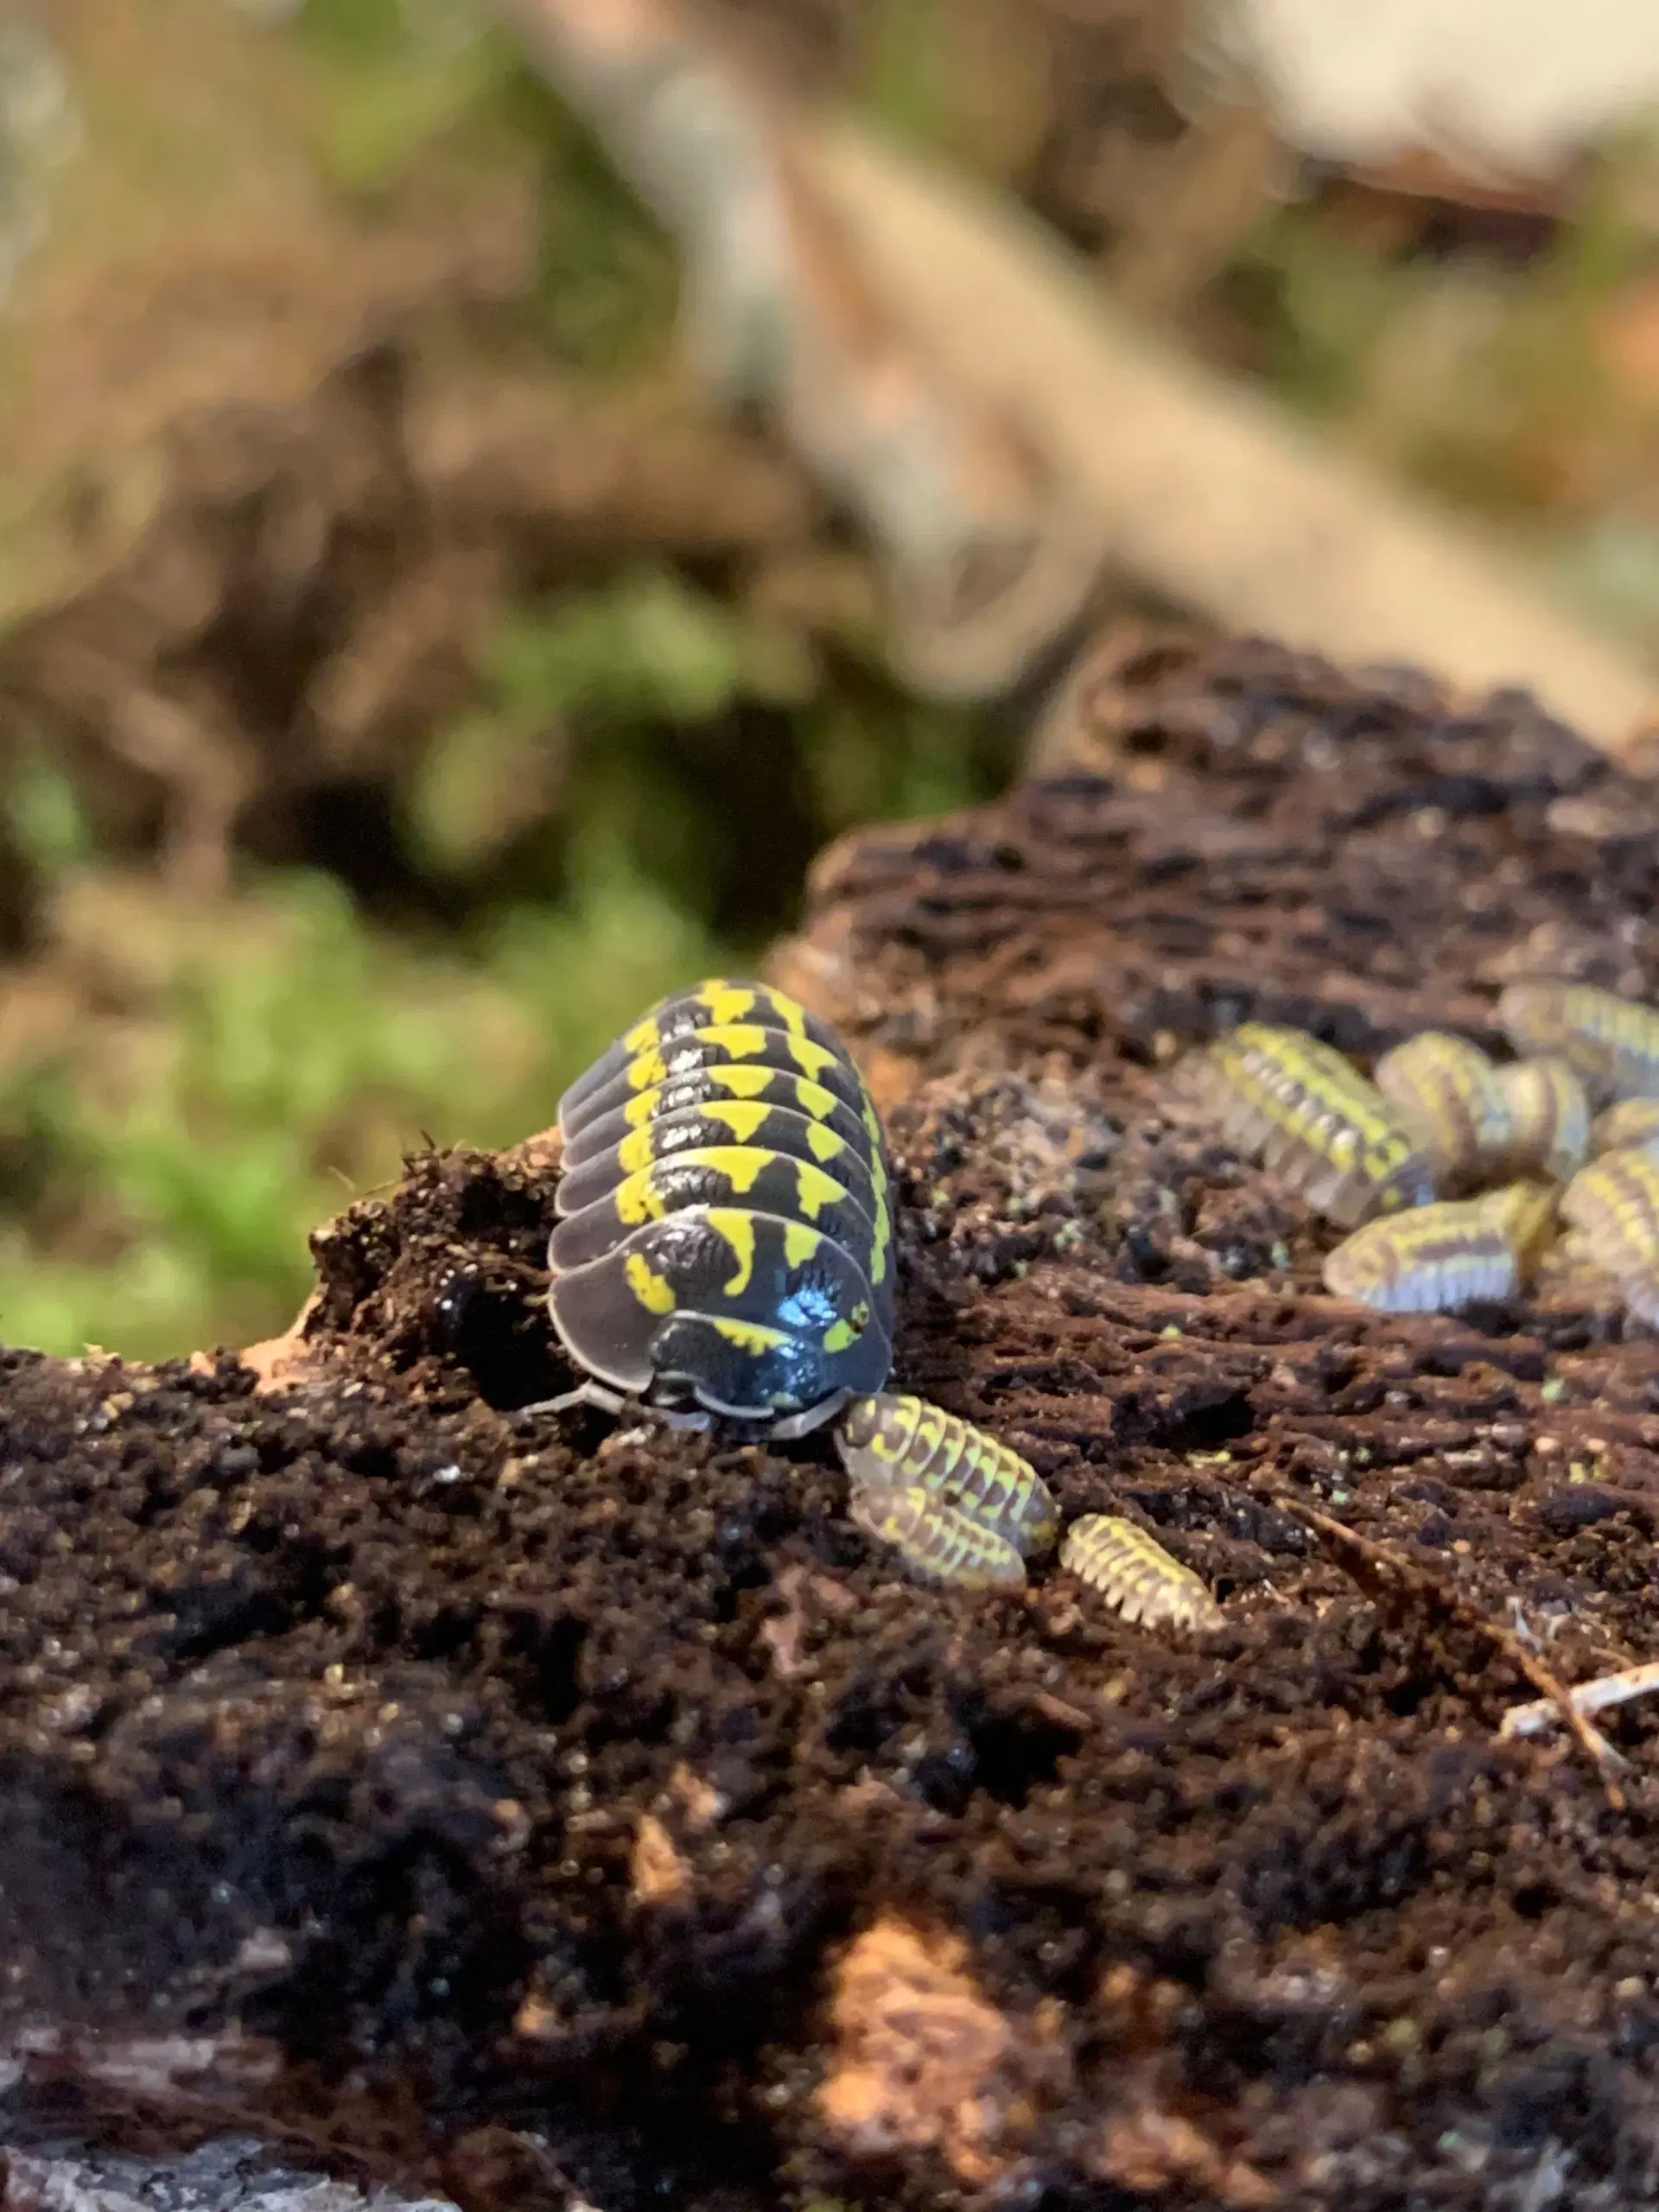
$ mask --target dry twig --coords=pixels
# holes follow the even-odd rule
[[[1587,1715],[1659,1691],[1659,1662],[1649,1662],[1595,1678],[1573,1687],[1567,1695],[1573,1712]],[[1554,1699],[1543,1698],[1537,1701],[1512,1708],[1504,1717],[1498,1732],[1507,1738],[1535,1735],[1564,1716]]]
[[[1260,1486],[1259,1494],[1302,1522],[1338,1552],[1359,1560],[1373,1577],[1432,1602],[1490,1644],[1540,1693],[1543,1708],[1559,1716],[1600,1773],[1610,1806],[1622,1810],[1624,1800],[1611,1775],[1627,1764],[1611,1743],[1589,1722],[1573,1693],[1530,1651],[1515,1632],[1496,1621],[1452,1586],[1388,1545],[1360,1534],[1347,1524],[1311,1505],[1281,1486],[1270,1482]],[[1506,1720],[1500,1733],[1516,1733]]]

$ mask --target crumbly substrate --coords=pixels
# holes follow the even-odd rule
[[[1015,1593],[920,1588],[854,1524],[831,1442],[774,1446],[511,1410],[570,1384],[544,1309],[555,1150],[429,1157],[319,1239],[320,1297],[267,1392],[235,1358],[147,1371],[13,1357],[0,1375],[0,2030],[27,2071],[162,2117],[229,2112],[352,2148],[380,2113],[404,2181],[471,2206],[556,2202],[563,2187],[610,2211],[1036,2202],[1057,2208],[1617,2206],[1659,2201],[1658,1707],[1638,1700],[1598,1716],[1628,1760],[1621,1802],[1561,1729],[1500,1741],[1504,1711],[1538,1694],[1513,1663],[1516,1637],[1571,1682],[1659,1654],[1659,1342],[1569,1274],[1526,1303],[1444,1317],[1363,1313],[1322,1293],[1320,1265],[1338,1234],[1170,1100],[1165,1071],[1184,1047],[1249,1017],[1305,1026],[1361,1061],[1428,1026],[1492,1040],[1497,991],[1523,963],[1659,999],[1659,799],[1516,700],[1459,713],[1416,678],[1362,685],[1264,646],[1149,657],[1094,700],[1085,766],[969,817],[854,840],[827,857],[784,982],[845,1029],[889,1115],[902,1282],[895,1384],[979,1422],[1033,1462],[1068,1522],[1102,1512],[1142,1524],[1220,1600],[1223,1625],[1185,1640],[1131,1624],[1049,1557]],[[500,2146],[493,2183],[435,2163],[480,2139]]]

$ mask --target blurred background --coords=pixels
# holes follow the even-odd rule
[[[427,1141],[499,1145],[546,1125],[562,1085],[652,997],[702,972],[747,969],[795,917],[812,854],[852,825],[980,800],[1017,772],[1035,709],[1080,640],[1117,621],[1249,622],[1344,654],[1421,659],[1462,682],[1524,676],[1610,741],[1641,720],[1659,612],[1659,14],[1618,0],[1371,0],[1363,12],[1294,0],[728,0],[685,13],[669,0],[44,0],[0,19],[0,1340],[152,1357],[280,1330],[308,1290],[307,1231]]]

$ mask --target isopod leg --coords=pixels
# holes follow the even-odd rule
[[[772,1424],[768,1433],[772,1440],[785,1441],[798,1440],[836,1418],[855,1394],[850,1389],[838,1391],[817,1404],[787,1416]]]

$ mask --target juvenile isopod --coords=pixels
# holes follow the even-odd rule
[[[1430,1164],[1423,1149],[1398,1112],[1340,1053],[1303,1031],[1252,1022],[1225,1034],[1187,1065],[1184,1084],[1230,1144],[1260,1162],[1302,1194],[1310,1206],[1346,1228],[1371,1217],[1427,1201],[1433,1196]]]
[[[881,1543],[895,1551],[906,1569],[918,1580],[969,1590],[1017,1585],[1026,1580],[1022,1554],[1007,1535],[986,1526],[918,1484],[899,1487],[855,1488],[848,1506],[851,1519]]]
[[[1659,1099],[1628,1099],[1609,1107],[1596,1120],[1590,1134],[1590,1149],[1597,1154],[1624,1149],[1643,1151],[1659,1158]]]
[[[1585,1258],[1616,1281],[1625,1306],[1636,1317],[1650,1324],[1659,1321],[1659,1162],[1643,1151],[1627,1149],[1607,1152],[1585,1166],[1568,1185],[1560,1203],[1564,1217],[1581,1238]]]
[[[1559,1055],[1566,1058],[1595,1093],[1605,1100],[1659,1096],[1659,1011],[1593,987],[1561,981],[1543,980],[1512,984],[1502,993],[1497,1007],[1498,1019],[1516,1051],[1522,1055]]]
[[[1590,1142],[1590,1105],[1582,1080],[1566,1059],[1554,1055],[1522,1060],[1499,1069],[1497,1075],[1509,1108],[1511,1127],[1505,1170],[1514,1175],[1541,1174],[1560,1183],[1568,1180],[1583,1164]]]
[[[1547,1232],[1554,1208],[1554,1194],[1542,1185],[1520,1184],[1474,1199],[1431,1204],[1363,1225],[1326,1257],[1323,1278],[1329,1291],[1388,1313],[1429,1313],[1450,1311],[1475,1301],[1503,1300],[1516,1294]]]
[[[1046,1485],[1027,1460],[982,1429],[915,1396],[884,1393],[856,1400],[846,1408],[836,1436],[840,1454],[855,1485],[861,1489],[920,1488],[1029,1554],[1051,1542],[1058,1524],[1055,1502]]]
[[[1511,1113],[1496,1066],[1480,1049],[1462,1037],[1447,1032],[1427,1031],[1416,1034],[1383,1055],[1375,1065],[1375,1085],[1420,1139],[1440,1187],[1477,1180],[1503,1158],[1511,1140]]]
[[[1100,1593],[1128,1621],[1150,1627],[1165,1626],[1203,1631],[1222,1624],[1222,1610],[1200,1577],[1176,1560],[1147,1533],[1125,1517],[1091,1514],[1077,1520],[1065,1531],[1058,1563]]]

